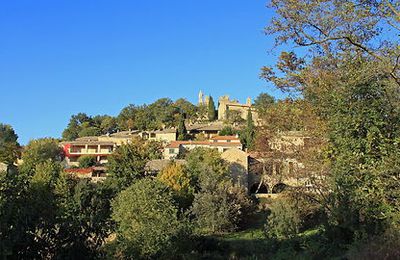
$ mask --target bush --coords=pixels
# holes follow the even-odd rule
[[[349,251],[347,255],[348,259],[352,259],[356,260],[361,259],[400,259],[400,236],[399,229],[394,227],[393,229],[389,229],[382,235],[373,237],[364,241],[358,241]]]
[[[95,166],[97,162],[95,157],[91,156],[82,156],[78,158],[79,167],[83,168],[87,168]]]
[[[194,217],[199,233],[211,234],[215,234],[227,232],[237,229],[239,225],[248,214],[250,210],[252,203],[243,190],[237,187],[233,187],[227,174],[215,172],[210,168],[201,173],[199,181],[200,191],[196,193],[191,211]]]
[[[266,230],[267,237],[281,239],[286,239],[295,237],[298,233],[306,228],[310,228],[319,224],[320,218],[320,208],[309,200],[304,196],[300,196],[303,194],[293,193],[285,193],[279,198],[271,202],[270,208],[271,212],[267,219]]]
[[[185,225],[178,220],[178,210],[173,201],[172,195],[164,185],[158,181],[149,178],[145,178],[136,182],[118,195],[112,205],[113,211],[112,217],[116,222],[118,226],[117,231],[117,243],[115,255],[121,256],[123,258],[156,258],[168,254],[174,254],[179,246],[178,241],[183,241],[181,235],[185,234]]]

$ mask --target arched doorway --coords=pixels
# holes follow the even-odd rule
[[[272,189],[272,193],[274,193],[274,194],[283,192],[288,186],[286,184],[282,183],[279,183],[275,185]]]
[[[268,193],[268,189],[267,185],[263,184],[260,185],[260,183],[256,183],[252,185],[250,189],[250,193],[253,194],[257,193],[258,194],[263,194]]]

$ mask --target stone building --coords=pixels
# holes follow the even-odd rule
[[[253,120],[256,122],[258,120],[258,116],[255,109],[252,105],[251,98],[247,97],[246,104],[240,104],[238,100],[231,100],[228,95],[224,95],[226,96],[222,96],[219,98],[218,111],[218,120],[222,121],[228,119],[228,115],[229,111],[238,111],[243,119],[246,121],[249,109],[252,113]]]
[[[210,100],[210,96],[206,95],[205,96],[201,90],[200,89],[198,96],[198,105],[201,106],[208,106],[209,100]]]

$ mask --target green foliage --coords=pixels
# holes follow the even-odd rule
[[[335,83],[338,87],[336,92],[331,97],[337,102],[322,112],[330,115],[330,135],[332,166],[334,189],[332,196],[335,202],[334,207],[333,224],[346,231],[342,233],[344,239],[360,238],[367,234],[372,235],[378,234],[384,230],[386,225],[392,221],[393,212],[399,205],[396,199],[400,194],[392,191],[398,186],[392,180],[398,173],[393,172],[393,167],[399,164],[399,160],[394,158],[391,154],[396,153],[400,150],[397,142],[400,136],[400,127],[398,123],[400,119],[400,96],[386,75],[373,63],[357,63],[344,67],[342,80]]]
[[[269,205],[270,213],[268,216],[265,227],[266,235],[270,238],[281,240],[290,239],[297,236],[306,229],[315,228],[323,222],[323,216],[321,206],[316,203],[315,200],[310,197],[310,194],[306,194],[299,192],[289,191],[283,193],[280,197],[273,200]]]
[[[73,140],[79,137],[92,136],[98,136],[104,134],[116,132],[118,128],[116,119],[110,116],[106,115],[99,115],[92,117],[89,116],[84,113],[79,113],[76,115],[72,115],[67,128],[63,132],[62,136],[64,140],[69,140],[67,141]]]
[[[238,134],[238,131],[234,130],[231,126],[225,126],[219,133],[220,136],[230,136]]]
[[[33,175],[35,168],[38,164],[43,163],[49,160],[53,162],[61,162],[63,159],[63,151],[59,145],[57,140],[50,138],[44,138],[42,139],[38,139],[30,141],[23,151],[22,156],[22,160],[23,162],[20,168],[21,172],[25,174]]]
[[[78,158],[79,167],[82,168],[87,168],[95,166],[97,162],[96,157],[92,156],[82,156]]]
[[[178,218],[178,210],[173,201],[172,195],[165,186],[156,180],[148,178],[145,178],[136,182],[125,190],[120,193],[114,201],[112,206],[113,210],[112,216],[118,225],[117,234],[117,245],[115,254],[124,258],[156,258],[162,256],[171,256],[177,249],[176,243],[182,239],[181,234],[184,229]]]
[[[262,115],[275,103],[275,98],[272,96],[266,93],[260,93],[254,101],[254,106],[259,114]]]
[[[1,124],[0,122],[0,162],[10,165],[14,163],[18,157],[19,155],[19,145],[17,141],[18,137],[11,126],[9,125]]]
[[[25,231],[27,227],[25,223],[26,209],[23,207],[25,202],[28,186],[27,180],[20,175],[16,169],[5,172],[0,172],[0,250],[0,255],[7,257],[16,256],[23,245],[25,245],[25,239],[27,239]]]
[[[209,121],[213,121],[216,120],[217,116],[214,102],[213,98],[210,95],[208,106],[207,108],[208,112],[208,119]]]
[[[188,171],[184,165],[179,164],[175,162],[171,162],[168,166],[161,171],[160,172],[157,177],[158,180],[163,183],[171,189],[173,193],[175,199],[178,203],[180,209],[187,209],[191,204],[193,200],[193,194],[194,188],[191,186],[192,182],[188,175]]]
[[[60,173],[62,168],[58,162],[48,160],[36,164],[31,178],[16,171],[10,171],[0,174],[0,219],[0,252],[3,257],[17,257],[22,259],[53,258],[71,259],[78,257],[93,258],[99,255],[101,246],[111,230],[110,209],[111,190],[84,181],[80,182]]]
[[[221,166],[216,167],[211,165],[207,165],[204,161],[198,163],[201,164],[199,178],[199,190],[195,195],[191,212],[194,218],[199,233],[212,234],[234,231],[247,215],[251,206],[251,202],[243,190],[232,185],[228,172]]]
[[[180,118],[177,131],[178,135],[178,140],[182,141],[187,139],[187,132],[185,124],[185,118],[183,114],[180,117]]]
[[[161,129],[165,127],[176,127],[179,125],[181,118],[181,114],[185,114],[189,120],[195,120],[197,113],[197,107],[196,107],[185,99],[179,99],[174,102],[167,98],[162,98],[149,105],[144,105],[140,106],[130,105],[122,109],[117,118],[119,128],[126,130],[131,129],[148,130]]]
[[[228,110],[230,109],[226,110],[226,119],[227,117],[226,123],[229,124],[242,124],[246,121],[242,118],[242,114],[241,111],[233,110]]]
[[[250,109],[248,112],[245,129],[243,129],[240,135],[240,137],[242,144],[244,144],[245,147],[249,149],[253,148],[254,144],[255,134],[255,126],[252,117],[252,113]]]
[[[188,119],[190,121],[196,121],[198,114],[198,107],[194,105],[190,102],[183,98],[180,98],[174,102],[174,106],[178,108],[181,112],[181,113],[185,114],[187,120]]]
[[[300,210],[296,202],[291,199],[284,198],[282,199],[278,199],[273,202],[270,207],[271,209],[271,213],[268,217],[266,228],[266,232],[268,236],[272,238],[283,239],[291,238],[295,236],[299,233],[302,224],[302,220],[300,214]]]
[[[84,180],[77,180],[73,179],[63,174],[56,184],[55,193],[57,197],[58,210],[57,225],[56,256],[61,259],[94,258],[101,256],[102,254],[101,248],[113,229],[114,224],[111,219],[111,200],[115,195],[112,189],[103,183],[94,184]]]
[[[117,148],[114,152],[109,158],[107,168],[110,177],[115,183],[120,190],[129,186],[136,180],[145,177],[145,167],[146,163],[150,160],[157,159],[161,159],[161,145],[157,142],[146,142],[140,139],[133,139],[131,143],[124,144]]]
[[[188,171],[189,177],[193,183],[191,185],[197,190],[199,187],[198,181],[201,174],[205,172],[205,169],[210,169],[214,172],[222,175],[227,172],[228,166],[224,160],[220,156],[219,152],[214,149],[198,147],[190,151],[186,156],[186,163],[187,161],[186,167]]]

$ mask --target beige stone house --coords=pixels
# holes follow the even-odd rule
[[[225,151],[221,154],[221,158],[225,160],[225,161],[229,163],[229,171],[231,175],[233,183],[248,190],[249,186],[249,157],[248,153],[236,148],[232,148]]]
[[[142,138],[146,140],[149,140],[163,142],[169,142],[176,141],[177,137],[177,130],[174,128],[167,128],[167,129],[151,131],[145,131],[141,133]]]
[[[163,155],[164,159],[173,159],[186,152],[199,147],[217,149],[221,154],[229,149],[234,148],[241,150],[243,149],[243,145],[241,144],[240,139],[236,136],[226,136],[222,137],[216,136],[206,141],[174,141],[170,143],[164,148]]]
[[[242,118],[242,119],[246,120],[247,118],[248,113],[249,109],[251,111],[254,122],[258,122],[258,115],[255,109],[252,105],[250,96],[246,101],[246,104],[242,104],[237,100],[231,100],[228,95],[224,95],[226,96],[222,96],[219,98],[218,111],[218,119],[219,121],[223,121],[228,119],[227,116],[230,110],[231,111],[238,111]]]

